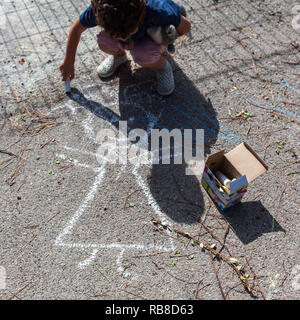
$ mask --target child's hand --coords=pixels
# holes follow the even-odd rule
[[[190,33],[191,27],[191,23],[188,19],[183,16],[181,16],[181,21],[178,27],[177,28],[177,34],[178,32],[179,36],[181,36],[188,33],[189,31]]]
[[[60,66],[59,68],[61,72],[62,76],[62,81],[66,81],[69,77],[71,81],[72,80],[73,80],[75,76],[74,64],[70,64],[65,62],[63,62]]]

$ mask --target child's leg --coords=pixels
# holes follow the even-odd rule
[[[173,73],[172,68],[168,61],[162,56],[167,47],[157,44],[149,38],[147,37],[135,42],[134,48],[130,51],[135,62],[143,67],[150,68],[155,70],[157,79],[157,90],[159,94],[164,95],[169,95],[174,91],[175,87]]]
[[[166,59],[161,55],[159,59],[155,62],[151,64],[140,64],[141,66],[146,68],[150,68],[154,70],[161,70],[165,68],[166,64]]]
[[[111,38],[108,34],[103,31],[98,34],[98,43],[100,50],[101,50],[110,55],[97,67],[97,72],[99,76],[105,78],[109,77],[114,74],[117,68],[122,64],[128,60],[126,56],[125,51],[122,47],[119,41]]]
[[[164,69],[166,62],[162,55],[164,51],[165,51],[167,47],[156,43],[146,36],[145,38],[136,41],[132,50],[130,50],[132,56],[134,61],[138,64],[143,67],[151,68],[156,70],[159,69]]]

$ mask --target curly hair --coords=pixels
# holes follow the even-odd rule
[[[114,38],[127,38],[130,33],[134,32],[136,28],[140,25],[144,18],[145,14],[146,0],[91,0],[93,13],[95,14],[97,24],[100,26]]]

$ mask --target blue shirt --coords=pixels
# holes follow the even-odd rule
[[[173,24],[176,28],[179,26],[181,19],[181,7],[172,0],[147,0],[146,5],[146,13],[145,18],[138,30],[135,34],[130,36],[131,39],[136,40],[144,37],[146,33],[147,28],[159,25],[163,26]],[[92,11],[92,6],[90,5],[85,11],[81,13],[80,17],[79,17],[81,25],[86,28],[91,28],[97,26],[96,19]]]

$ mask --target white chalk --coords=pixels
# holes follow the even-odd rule
[[[70,78],[68,78],[65,82],[65,93],[70,93],[71,91],[70,82]]]
[[[229,187],[229,183],[230,185],[231,180],[226,177],[222,172],[218,171],[216,171],[215,174],[218,179],[221,183],[223,185],[227,187],[228,189]]]

